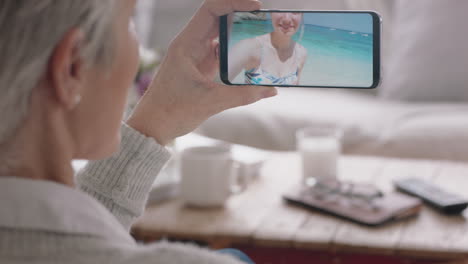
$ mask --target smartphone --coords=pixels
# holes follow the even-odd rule
[[[234,85],[261,85],[283,87],[319,87],[342,88],[375,88],[379,85],[381,78],[381,18],[376,12],[368,11],[316,11],[294,10],[259,10],[252,12],[234,12],[233,14],[220,17],[220,78],[225,84]]]

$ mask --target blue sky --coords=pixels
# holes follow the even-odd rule
[[[306,24],[310,24],[327,27],[365,33],[373,33],[373,28],[372,17],[370,14],[352,13],[304,13],[304,19]]]

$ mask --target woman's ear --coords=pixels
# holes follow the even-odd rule
[[[82,56],[82,50],[85,39],[83,31],[77,28],[71,30],[62,38],[53,51],[48,68],[48,77],[50,93],[57,104],[62,105],[65,109],[70,110],[74,109],[81,99],[81,95],[85,82],[85,66],[86,62]]]

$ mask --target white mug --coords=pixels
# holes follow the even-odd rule
[[[233,160],[230,147],[226,145],[214,145],[216,146],[195,147],[184,150],[180,157],[180,174],[181,178],[180,185],[180,195],[183,201],[188,205],[203,207],[211,207],[222,206],[232,194],[240,192],[243,188],[239,183],[240,164]]]

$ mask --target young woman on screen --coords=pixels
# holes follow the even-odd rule
[[[236,44],[229,52],[229,78],[232,82],[243,70],[245,83],[250,84],[293,85],[298,85],[300,82],[300,77],[307,58],[307,50],[301,45],[293,40],[293,36],[300,30],[302,24],[303,17],[302,13],[297,13],[277,12],[271,14],[271,19],[273,28],[273,32],[253,38],[245,39]]]

